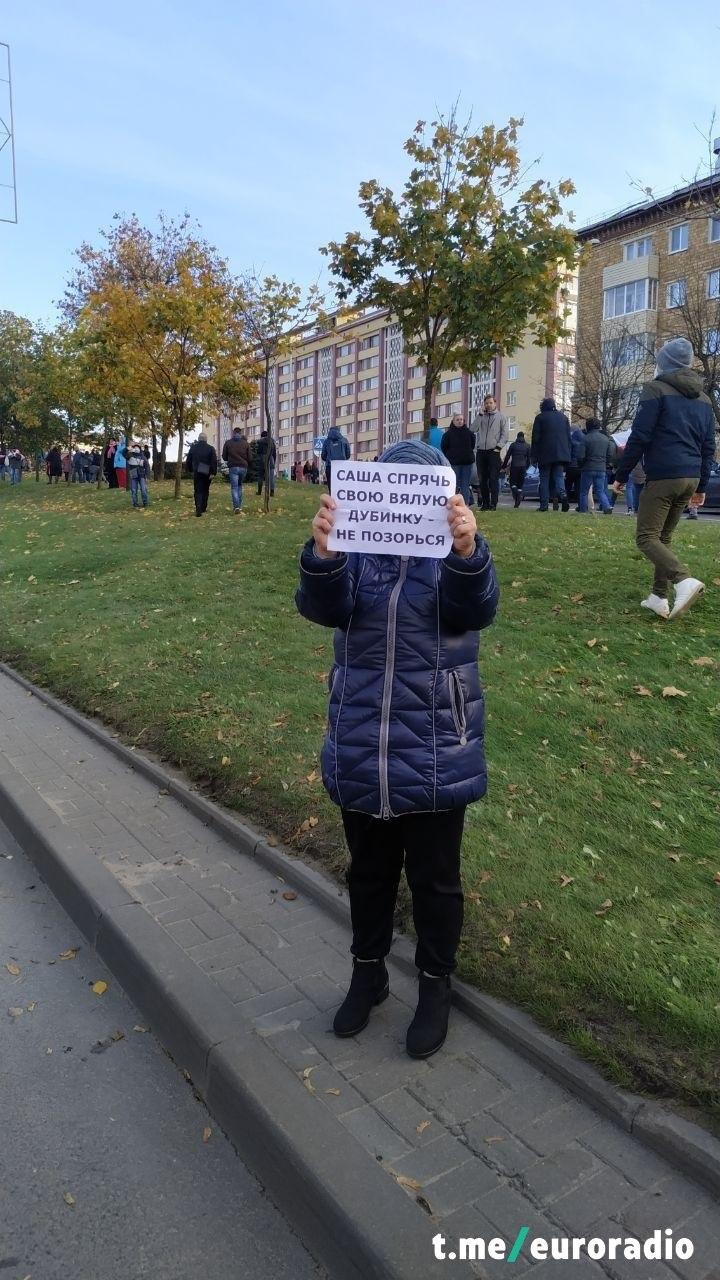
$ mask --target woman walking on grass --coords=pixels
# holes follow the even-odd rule
[[[441,1048],[446,1036],[451,998],[450,974],[454,971],[463,918],[460,857],[466,806],[485,794],[484,707],[478,672],[479,631],[493,622],[499,593],[491,554],[462,495],[454,495],[447,509],[454,545],[445,560],[331,552],[327,547],[336,505],[332,496],[324,496],[300,560],[299,610],[308,620],[335,628],[335,664],[331,672],[329,726],[322,754],[323,782],[333,801],[340,806],[350,855],[349,886],[353,934],[353,973],[348,993],[334,1019],[336,1035],[353,1036],[367,1024],[372,1008],[388,997],[389,985],[385,959],[390,949],[398,886],[404,862],[413,903],[419,988],[417,1010],[407,1033],[406,1048],[411,1057],[424,1058]],[[380,462],[446,466],[444,454],[424,443],[401,442],[385,449]]]

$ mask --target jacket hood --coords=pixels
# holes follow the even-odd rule
[[[693,369],[681,369],[674,372],[664,373],[657,379],[669,385],[686,397],[690,399],[698,398],[704,390],[701,376]]]
[[[332,437],[335,439],[342,436],[342,433],[339,427],[335,426],[330,428],[328,434],[328,438]]]

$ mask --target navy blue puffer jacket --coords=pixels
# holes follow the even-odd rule
[[[493,621],[500,593],[487,543],[478,535],[474,555],[466,559],[452,553],[444,560],[351,554],[334,559],[316,558],[312,539],[301,552],[301,583],[296,599],[300,613],[313,622],[336,628],[334,665],[331,673],[328,733],[322,751],[322,777],[331,799],[344,808],[382,817],[455,809],[480,798],[486,791],[483,696],[478,675],[479,631]]]

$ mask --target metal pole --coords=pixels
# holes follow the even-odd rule
[[[14,124],[10,49],[8,44],[0,41],[0,47],[6,48],[7,66],[7,76],[9,111],[9,136],[11,156],[11,174],[12,180],[11,184],[2,184],[13,192],[13,218],[0,218],[0,221],[17,224],[18,218],[15,150],[14,133]]]

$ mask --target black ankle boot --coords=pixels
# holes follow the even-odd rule
[[[446,1038],[451,1001],[451,984],[450,977],[430,977],[420,972],[419,979],[419,997],[415,1015],[406,1035],[406,1046],[409,1056],[416,1058],[427,1058],[441,1048]]]
[[[373,1007],[383,1002],[389,994],[389,980],[384,960],[368,962],[359,962],[354,959],[352,978],[348,992],[334,1019],[333,1026],[336,1036],[345,1037],[355,1035],[367,1025]]]

